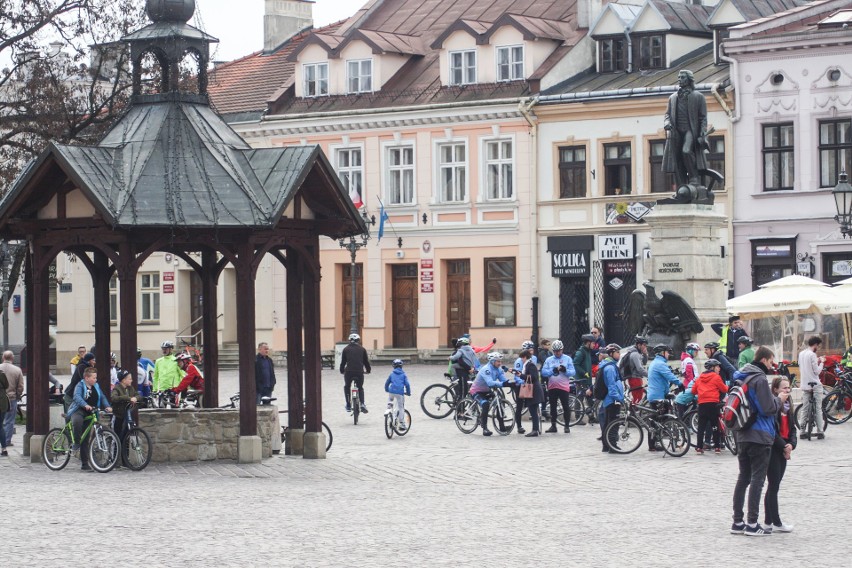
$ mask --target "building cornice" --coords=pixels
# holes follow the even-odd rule
[[[842,30],[777,35],[753,37],[738,39],[726,39],[723,44],[725,55],[733,57],[740,56],[744,61],[749,55],[756,56],[761,54],[772,53],[777,56],[780,51],[783,58],[795,57],[790,51],[803,51],[802,56],[812,56],[813,49],[820,49],[829,54],[834,53],[848,55],[848,50],[834,51],[852,45],[852,30]]]

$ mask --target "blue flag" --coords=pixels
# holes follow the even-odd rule
[[[388,218],[388,215],[384,208],[382,203],[380,211],[380,217],[378,234],[377,243],[379,242],[383,236],[384,232],[384,226],[385,222]]]

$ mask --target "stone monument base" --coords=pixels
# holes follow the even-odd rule
[[[303,439],[303,458],[308,459],[326,459],[326,441],[324,433],[320,432],[305,432]]]

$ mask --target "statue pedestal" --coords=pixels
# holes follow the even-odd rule
[[[723,282],[726,274],[725,261],[721,255],[727,224],[727,217],[715,211],[713,205],[695,204],[660,204],[645,218],[651,229],[651,251],[652,261],[651,280],[659,293],[665,290],[670,290],[680,295],[694,310],[705,329],[696,341],[702,345],[706,342],[718,340],[718,336],[709,328],[711,323],[727,322],[725,304],[727,297],[727,289]]]

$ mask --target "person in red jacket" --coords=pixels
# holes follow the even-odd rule
[[[203,393],[204,389],[204,379],[193,363],[191,355],[185,352],[180,354],[176,357],[179,366],[185,374],[178,386],[173,389],[175,393],[184,393],[190,388]]]
[[[705,438],[705,434],[710,428],[713,432],[713,441],[715,453],[721,453],[721,442],[719,428],[713,428],[714,421],[718,418],[720,397],[727,392],[728,388],[723,381],[720,375],[721,364],[718,360],[710,358],[705,363],[705,371],[693,382],[692,391],[697,396],[698,408],[698,428],[697,439],[699,444],[696,448],[696,453],[703,454],[704,451],[700,444]]]

